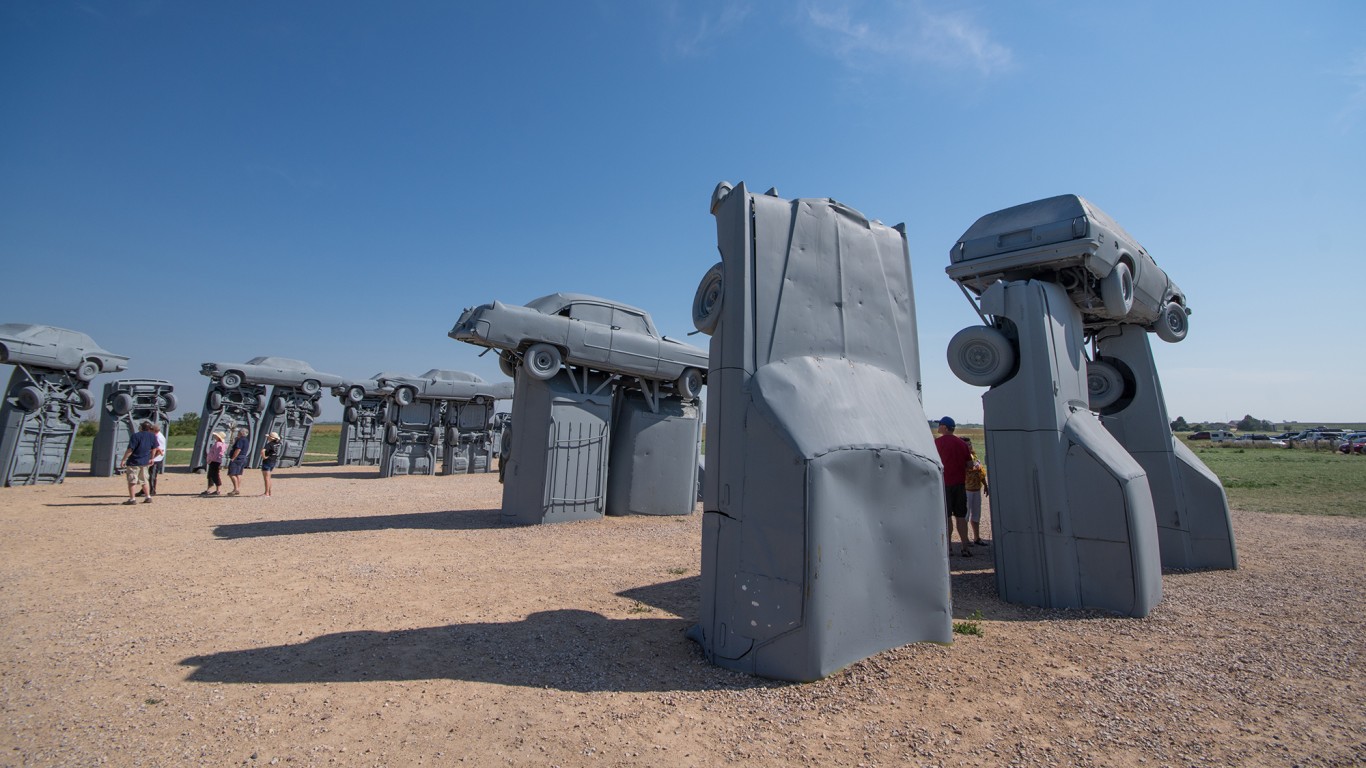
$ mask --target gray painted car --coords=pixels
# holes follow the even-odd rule
[[[0,325],[0,363],[34,366],[74,372],[81,381],[90,382],[97,374],[124,371],[129,358],[101,348],[87,334],[46,325],[7,323]]]
[[[466,309],[449,334],[453,339],[500,350],[500,368],[511,377],[519,359],[533,377],[546,381],[556,375],[563,364],[584,366],[605,372],[628,375],[651,381],[672,382],[682,397],[695,398],[703,385],[708,364],[708,354],[702,349],[660,336],[649,314],[641,309],[597,297],[572,293],[555,293],[530,301],[525,307],[495,302]]]
[[[1059,284],[1081,311],[1087,332],[1119,322],[1138,325],[1154,332],[1165,341],[1176,342],[1186,337],[1189,311],[1185,295],[1142,247],[1103,210],[1079,196],[1070,194],[1043,199],[993,212],[978,219],[951,248],[948,276],[979,295],[997,281],[1039,279]]]
[[[245,383],[296,386],[309,395],[317,394],[324,387],[339,386],[345,382],[341,377],[316,371],[308,363],[282,357],[260,356],[243,363],[229,363],[207,362],[202,364],[200,374],[219,379],[225,388],[232,389]]]
[[[483,398],[488,400],[511,399],[513,395],[513,382],[487,382],[473,373],[436,369],[432,369],[416,377],[388,374],[382,374],[376,377],[376,383],[381,390],[392,391],[395,402],[404,407],[418,399],[437,400],[473,400]]]

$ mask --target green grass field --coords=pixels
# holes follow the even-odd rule
[[[1233,508],[1272,513],[1333,515],[1366,517],[1366,457],[1341,455],[1334,452],[1302,449],[1216,447],[1208,442],[1198,441],[1187,444],[1222,480]],[[328,463],[335,460],[341,433],[341,424],[318,424],[313,428],[305,463]],[[173,466],[188,466],[195,435],[172,435],[169,441],[169,460]],[[93,438],[78,438],[72,461],[87,464],[90,460]],[[959,436],[968,438],[980,452],[985,443],[982,429],[965,428],[958,431]]]

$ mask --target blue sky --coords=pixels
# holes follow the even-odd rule
[[[125,2],[16,0],[0,4],[0,296],[0,322],[46,323],[81,330],[133,361],[124,376],[170,379],[190,409],[204,396],[199,363],[280,354],[346,377],[450,367],[499,378],[494,359],[445,335],[464,307],[495,299],[518,303],[558,290],[589,292],[647,308],[667,335],[687,334],[692,292],[717,255],[708,195],[721,178],[793,197],[833,197],[887,223],[906,222],[916,288],[926,412],[980,421],[980,390],[958,382],[944,363],[947,340],[976,317],[945,271],[950,245],[982,213],[1069,191],[1090,198],[1130,231],[1184,289],[1194,310],[1189,338],[1174,346],[1153,339],[1172,417],[1365,421],[1359,288],[1366,284],[1361,248],[1366,187],[1366,3],[1344,2],[783,2]]]

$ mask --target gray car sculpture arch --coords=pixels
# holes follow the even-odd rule
[[[1161,568],[1206,569],[1238,567],[1226,496],[1218,479],[1171,432],[1147,331],[1173,343],[1186,337],[1188,311],[1184,295],[1139,244],[1102,211],[1078,195],[1063,195],[1001,210],[981,217],[953,247],[947,273],[970,297],[984,324],[963,329],[948,344],[948,364],[965,383],[989,387],[983,397],[997,588],[1008,602],[1055,608],[1095,608],[1144,617],[1161,598]]]

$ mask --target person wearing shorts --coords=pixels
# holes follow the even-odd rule
[[[973,535],[973,540],[976,545],[983,546],[987,543],[981,538],[980,527],[983,496],[989,496],[989,489],[985,466],[981,463],[972,447],[971,441],[967,438],[962,438],[969,447],[970,455],[969,465],[965,473],[965,487],[967,503],[967,520]]]
[[[951,555],[953,528],[957,528],[962,546],[960,553],[963,557],[971,557],[972,553],[968,546],[967,504],[965,487],[966,473],[971,455],[966,442],[954,435],[956,424],[952,418],[945,416],[939,420],[938,436],[934,442],[943,466],[946,507],[946,533]]]
[[[227,495],[232,496],[240,495],[241,478],[247,463],[250,449],[248,437],[249,431],[245,428],[240,428],[229,454],[228,475],[233,488]]]
[[[149,472],[157,445],[157,440],[151,429],[151,422],[144,421],[137,432],[131,436],[123,457],[129,499],[123,503],[129,505],[137,503],[135,496],[135,487],[141,485],[141,495],[145,496],[144,503],[151,503],[152,498],[149,494]]]
[[[263,495],[268,497],[272,495],[272,481],[271,474],[276,467],[282,453],[283,446],[280,436],[275,432],[270,432],[267,437],[267,441],[262,450],[262,462],[261,467],[263,475],[264,489]]]

